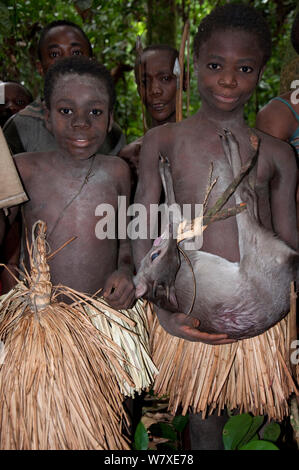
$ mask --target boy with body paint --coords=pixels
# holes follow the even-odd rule
[[[211,165],[213,164],[213,179],[219,178],[209,198],[208,208],[212,206],[232,180],[231,170],[227,164],[219,136],[223,129],[229,129],[237,138],[243,165],[250,154],[250,130],[244,118],[244,105],[248,101],[259,81],[271,52],[271,39],[268,27],[263,18],[252,8],[242,4],[229,4],[217,8],[200,23],[194,42],[194,64],[202,106],[195,115],[179,123],[156,127],[148,132],[144,138],[140,156],[139,179],[134,202],[142,204],[149,210],[151,204],[159,204],[162,186],[159,171],[159,153],[169,159],[176,198],[178,205],[204,203]],[[297,248],[295,202],[296,166],[292,151],[288,145],[256,130],[260,140],[256,188],[261,223],[292,247]],[[217,345],[232,342],[226,335],[211,335],[200,331],[200,321],[194,317],[179,312],[173,313],[157,307],[156,311],[160,324],[169,334],[191,341],[196,341]],[[204,233],[202,250],[236,262],[240,260],[237,225],[234,216],[208,226]],[[203,420],[200,414],[190,414],[191,449],[222,449],[222,429],[227,417],[213,415]],[[134,260],[137,270],[143,258],[151,248],[152,240],[136,239],[133,245]],[[232,200],[225,207],[231,207],[235,204]]]
[[[92,47],[88,38],[82,29],[74,23],[66,20],[57,20],[48,24],[41,32],[38,47],[38,60],[36,66],[39,73],[43,78],[46,75],[47,71],[52,64],[64,57],[78,57],[83,56],[92,58],[93,54]],[[44,100],[39,97],[22,111],[18,113],[7,122],[3,130],[7,141],[12,153],[15,154],[25,152],[36,152],[52,150],[57,148],[54,136],[47,128],[45,118],[46,112],[44,104]],[[121,130],[115,122],[107,135],[100,151],[105,154],[117,155],[119,151],[125,144],[125,140]]]
[[[46,108],[44,100],[39,97],[7,121],[4,127],[3,131],[12,154],[27,152],[41,152],[53,150],[57,150],[57,143],[54,135],[47,125],[46,120]],[[87,36],[79,26],[72,22],[65,20],[58,20],[50,23],[41,31],[38,47],[38,54],[37,69],[40,75],[44,78],[50,66],[65,57],[72,57],[76,58],[82,56],[92,58],[93,54],[92,47]],[[20,251],[18,219],[14,224],[10,229],[10,233],[6,238],[6,242],[4,263],[10,265],[10,269],[16,273]],[[125,139],[119,126],[113,122],[98,152],[108,155],[116,155],[125,144]],[[8,292],[12,286],[12,277],[4,270],[1,276],[3,293]]]
[[[101,288],[106,299],[115,308],[126,308],[132,305],[134,298],[134,287],[132,281],[133,268],[129,241],[125,239],[100,239],[96,234],[96,225],[99,220],[95,215],[96,208],[101,204],[110,204],[117,215],[118,205],[118,196],[125,196],[128,200],[130,193],[130,177],[128,165],[118,157],[112,158],[98,152],[112,126],[113,120],[113,108],[115,97],[112,79],[105,67],[84,57],[80,58],[75,57],[57,61],[49,70],[45,78],[46,126],[55,138],[58,150],[19,154],[15,158],[15,162],[29,199],[23,206],[23,226],[27,228],[29,235],[35,221],[41,219],[47,223],[48,231],[47,240],[53,252],[73,236],[77,238],[49,262],[53,285],[63,284],[88,294],[93,294]],[[10,222],[15,218],[19,208],[11,208]],[[28,261],[24,264],[28,267]]]

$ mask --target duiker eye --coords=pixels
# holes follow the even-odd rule
[[[155,259],[159,256],[161,252],[160,251],[158,252],[153,253],[151,257],[151,261],[155,261],[153,260]]]

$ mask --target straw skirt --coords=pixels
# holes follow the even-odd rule
[[[238,409],[242,412],[250,412],[255,415],[266,415],[270,418],[280,421],[289,414],[288,399],[292,393],[299,394],[293,376],[298,377],[298,365],[293,367],[290,361],[290,345],[296,334],[296,313],[293,309],[284,319],[261,335],[234,343],[214,346],[196,342],[191,342],[169,335],[160,325],[151,304],[148,304],[148,314],[151,325],[151,342],[152,358],[159,371],[153,386],[154,391],[158,396],[169,395],[169,410],[174,414],[178,411],[184,415],[191,409],[193,413],[202,413],[204,417],[216,410],[219,414],[224,407],[231,409]]]

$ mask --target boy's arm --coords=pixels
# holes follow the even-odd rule
[[[135,288],[133,282],[134,267],[131,249],[130,240],[127,238],[119,238],[118,255],[118,267],[107,280],[104,287],[103,295],[108,302],[116,309],[126,309],[131,307],[135,299]],[[130,189],[131,185],[130,178],[130,172],[126,163],[120,162],[119,167],[119,171],[116,177],[120,183],[120,188],[119,195],[124,196],[125,206],[122,210],[127,214],[127,205],[130,198]],[[127,233],[128,217],[123,222],[120,217],[120,223],[124,222],[125,226],[120,228],[123,233]]]
[[[134,202],[140,204],[146,209],[147,219],[147,235],[146,239],[142,239],[138,238],[133,241],[133,252],[135,265],[137,270],[140,266],[141,261],[151,247],[153,242],[150,237],[150,204],[159,204],[160,200],[162,186],[158,166],[159,144],[159,136],[157,137],[157,130],[152,137],[152,131],[148,131],[142,145],[140,157],[139,172],[139,179]],[[163,309],[156,307],[157,316],[161,325],[166,331],[174,336],[180,337],[190,341],[197,341],[210,344],[220,344],[234,342],[234,340],[230,340],[226,334],[220,335],[209,334],[202,332],[198,329],[200,322],[191,316],[188,316],[182,313],[173,313]]]

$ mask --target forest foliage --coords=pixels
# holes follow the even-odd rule
[[[226,3],[224,0],[70,0],[0,0],[0,80],[17,80],[26,85],[35,97],[42,92],[42,80],[36,70],[37,53],[36,48],[40,30],[48,23],[56,19],[68,19],[80,25],[88,36],[92,44],[95,57],[107,66],[113,74],[116,84],[117,98],[115,117],[130,141],[141,135],[143,131],[141,107],[134,78],[133,67],[135,59],[136,41],[137,35],[141,36],[143,46],[153,43],[169,43],[179,48],[184,24],[188,18],[190,25],[190,114],[194,114],[200,105],[192,64],[192,51],[193,39],[200,21],[216,5]],[[293,57],[295,53],[290,44],[289,36],[292,23],[297,7],[297,0],[243,0],[243,3],[249,3],[263,12],[271,28],[273,40],[273,54],[267,66],[264,76],[246,109],[246,116],[250,124],[254,123],[256,113],[258,109],[279,93],[280,74],[282,65]]]

